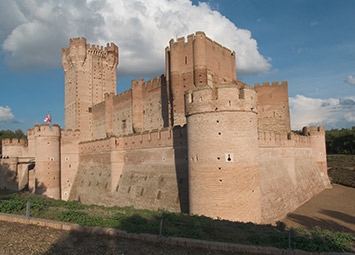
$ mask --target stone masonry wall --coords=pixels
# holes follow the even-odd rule
[[[178,212],[183,211],[187,212],[187,165],[186,156],[187,152],[185,135],[183,129],[179,130],[164,129],[159,131],[147,132],[130,136],[93,141],[80,144],[80,162],[78,171],[70,195],[70,200],[79,200],[83,203],[88,204],[99,204],[107,206],[133,206],[136,208],[141,208],[155,210],[161,209]],[[112,167],[112,154],[114,150],[123,156],[124,163],[115,165],[117,167]],[[117,179],[112,176],[120,173]]]
[[[259,132],[259,155],[260,181],[262,204],[262,223],[272,223],[282,218],[320,192],[325,188],[318,168],[312,154],[311,141],[310,137],[300,136],[293,136],[281,135],[270,132]]]
[[[281,82],[283,83],[274,82],[270,84],[266,82],[261,85],[259,84],[255,84],[255,89],[257,93],[258,101],[258,130],[264,130],[273,131],[283,133],[287,133],[291,131],[290,122],[289,106],[288,97],[288,85],[286,81]]]

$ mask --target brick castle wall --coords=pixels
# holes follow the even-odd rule
[[[283,133],[287,133],[291,131],[290,120],[289,108],[288,95],[288,84],[286,81],[280,82],[282,83],[274,82],[270,83],[266,82],[261,85],[256,83],[254,87],[257,93],[258,99],[258,111],[259,115],[258,128],[260,130],[266,130],[279,132]]]
[[[166,129],[132,135],[109,138],[80,144],[80,163],[69,199],[79,200],[87,204],[102,204],[108,206],[133,206],[137,208],[142,208],[156,210],[161,209],[178,212],[182,209],[186,212],[188,207],[186,199],[187,188],[186,133],[185,128]]]
[[[304,136],[291,134],[287,86],[287,82],[250,86],[236,80],[235,53],[206,37],[201,31],[187,37],[171,40],[166,50],[166,74],[145,82],[141,79],[131,81],[131,89],[116,95],[116,67],[118,63],[118,47],[109,43],[105,48],[86,44],[86,38],[70,39],[70,46],[62,51],[62,63],[65,74],[65,131],[58,126],[39,125],[28,131],[27,143],[3,141],[4,151],[10,154],[10,159],[1,159],[1,167],[8,169],[7,182],[0,182],[2,186],[15,184],[19,188],[27,184],[30,191],[65,200],[75,199],[84,203],[135,207],[155,210],[159,209],[205,215],[215,218],[270,223],[279,219],[330,185],[327,173],[324,128],[311,127],[304,129]],[[35,169],[26,168],[30,162],[20,167],[18,162],[28,157],[35,161]]]

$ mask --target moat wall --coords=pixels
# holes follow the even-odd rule
[[[185,127],[177,127],[173,129],[165,129],[133,135],[90,142],[80,144],[80,163],[69,199],[76,200],[86,204],[98,204],[108,206],[132,206],[139,209],[164,210],[179,212],[188,212],[187,187],[187,162],[186,158],[187,152]]]
[[[186,139],[186,127],[176,127],[172,129],[167,128],[133,135],[109,138],[80,144],[80,162],[70,194],[69,200],[78,200],[85,204],[97,204],[107,206],[131,206],[138,209],[165,210],[175,212],[189,212],[188,167]],[[259,155],[258,159],[260,179],[261,205],[261,223],[271,223],[278,220],[304,203],[324,189],[324,185],[315,162],[312,157],[309,137],[297,136],[278,135],[272,132],[259,132]],[[242,181],[245,177],[243,173],[239,176]],[[217,172],[215,178],[219,177]],[[217,189],[212,192],[219,192]]]

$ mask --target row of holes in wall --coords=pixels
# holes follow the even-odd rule
[[[159,200],[161,199],[161,191],[158,191],[156,198]],[[145,195],[144,194],[144,188],[141,188],[140,195],[141,196]],[[164,182],[164,177],[160,177],[159,180],[160,182]],[[129,186],[127,192],[128,193],[130,193],[131,189],[131,186]],[[183,179],[179,179],[179,183],[181,184],[183,183]],[[96,183],[96,186],[99,186],[100,184],[100,182],[98,180]],[[105,188],[106,190],[108,186],[108,182],[106,182],[105,184]],[[91,180],[90,182],[89,180],[88,186],[90,187],[92,184]],[[119,184],[118,186],[117,184],[116,191],[118,191],[120,187]],[[131,174],[130,179],[133,179],[134,176],[132,175]],[[85,183],[84,182],[84,180],[81,180],[81,184]],[[147,180],[147,176],[145,176],[144,180]],[[99,173],[99,176],[103,175],[101,174],[103,173]],[[91,174],[92,175],[94,175],[93,171]],[[122,178],[122,175],[120,175],[120,178]],[[84,172],[84,176],[86,173],[87,172]],[[111,175],[110,173],[109,176]]]
[[[234,154],[232,153],[225,153],[225,161],[228,162],[234,162]],[[196,156],[191,159],[194,160],[199,161],[199,159],[198,155],[194,155]],[[219,160],[220,162],[221,158],[219,155],[217,158],[218,162]]]

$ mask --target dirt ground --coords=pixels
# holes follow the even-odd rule
[[[190,249],[140,241],[121,238],[115,238],[107,236],[95,235],[57,230],[30,225],[25,225],[0,221],[0,255],[5,255],[14,254],[18,255],[27,254],[79,254],[117,254],[121,255],[136,254],[152,255],[159,254],[179,255],[206,254],[212,255],[231,254],[226,252],[198,249]],[[289,215],[284,221],[288,227],[298,227],[302,226],[314,228],[320,228],[355,233],[355,189],[339,185],[334,184],[332,189],[326,190],[321,193]]]
[[[282,221],[289,227],[297,227],[318,228],[344,232],[355,233],[355,188],[348,187],[337,184],[332,184],[333,188],[325,190],[297,209]]]

